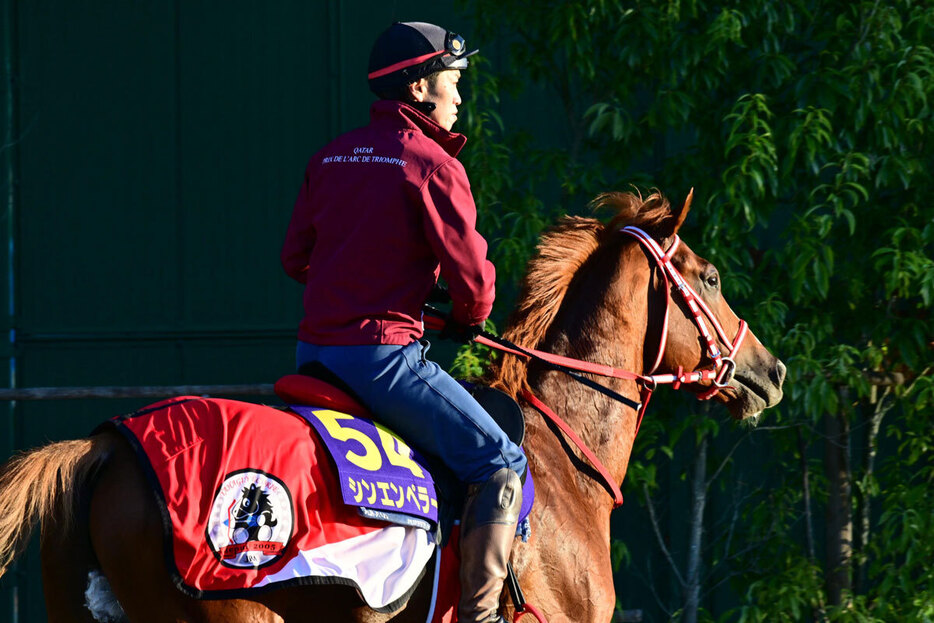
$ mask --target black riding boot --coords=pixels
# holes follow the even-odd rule
[[[461,596],[458,613],[458,621],[465,623],[499,623],[503,621],[498,613],[503,584],[507,574],[507,567],[515,535],[522,498],[522,486],[518,475],[510,469],[504,468],[498,471],[485,483],[471,485],[468,489],[461,527],[460,548],[461,560],[460,564]]]

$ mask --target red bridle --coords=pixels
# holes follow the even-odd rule
[[[656,261],[664,278],[665,310],[659,347],[655,362],[646,374],[638,374],[601,364],[597,364],[509,344],[498,338],[481,334],[475,339],[478,343],[519,356],[540,359],[555,366],[602,376],[636,381],[641,385],[640,402],[637,406],[637,419],[633,440],[637,434],[653,391],[660,384],[671,384],[674,389],[679,389],[682,385],[710,381],[712,388],[696,396],[701,400],[708,400],[729,384],[735,373],[736,366],[734,358],[748,332],[748,324],[740,318],[737,334],[734,339],[730,340],[718,319],[672,263],[672,259],[680,243],[680,239],[676,234],[667,252],[649,235],[637,227],[628,226],[619,230],[635,238]],[[714,362],[711,368],[684,373],[680,368],[676,374],[653,374],[663,360],[666,347],[672,282],[692,314],[692,318],[706,344],[708,357]],[[609,487],[614,499],[614,507],[619,507],[623,502],[622,492],[609,471],[573,430],[552,410],[527,389],[522,391],[523,398],[561,429],[590,461]],[[516,603],[514,622],[530,612],[539,622],[544,623],[544,618],[532,605]],[[710,322],[721,341],[729,346],[729,353],[724,357],[705,322],[704,317]],[[438,320],[430,319],[429,326],[440,328]]]
[[[652,237],[637,227],[627,226],[619,231],[634,237],[649,253],[661,270],[665,283],[665,311],[659,347],[655,362],[646,374],[639,374],[603,364],[594,363],[514,345],[492,335],[478,335],[476,342],[504,352],[532,359],[538,359],[559,368],[607,377],[636,381],[641,387],[639,403],[635,403],[613,392],[604,392],[631,404],[637,409],[637,420],[633,440],[637,434],[652,394],[659,384],[670,384],[676,390],[683,385],[711,381],[710,389],[696,396],[701,400],[708,400],[729,384],[735,373],[736,366],[734,358],[748,332],[748,324],[741,319],[736,336],[730,340],[718,319],[672,263],[672,259],[681,241],[677,234],[665,252]],[[692,314],[692,318],[706,344],[708,357],[713,361],[712,367],[685,373],[680,369],[674,374],[653,374],[663,360],[667,342],[669,310],[673,284]],[[609,487],[617,507],[622,504],[623,498],[619,486],[614,480],[609,471],[573,430],[552,410],[528,390],[523,390],[522,397],[562,430],[590,461]],[[723,343],[729,345],[729,354],[723,356],[705,321],[705,316]],[[444,326],[440,317],[426,317],[426,325],[430,328],[439,329]]]
[[[635,237],[656,261],[663,274],[666,295],[663,325],[657,357],[647,376],[642,377],[642,383],[661,384],[672,384],[676,390],[684,383],[712,382],[712,388],[697,397],[702,400],[710,399],[723,388],[728,386],[734,375],[736,366],[734,357],[748,333],[748,324],[740,318],[737,335],[731,340],[714,314],[693,288],[686,281],[671,261],[680,243],[680,239],[676,234],[667,251],[663,252],[659,244],[649,235],[637,227],[627,225],[621,231]],[[692,313],[692,318],[706,344],[708,357],[714,362],[712,368],[684,374],[681,370],[676,374],[652,375],[663,360],[667,341],[669,311],[671,295],[671,282]],[[704,317],[710,322],[722,342],[729,345],[729,353],[724,357],[705,322]]]
[[[731,341],[719,321],[693,288],[686,281],[671,261],[680,243],[677,234],[666,252],[652,237],[637,227],[627,226],[620,231],[636,238],[655,260],[661,270],[665,283],[665,312],[657,358],[647,374],[639,374],[605,365],[575,359],[533,349],[504,344],[502,339],[482,334],[476,338],[477,342],[502,351],[528,358],[536,358],[558,367],[608,377],[635,381],[641,385],[640,402],[636,404],[637,416],[634,439],[638,432],[652,393],[659,384],[671,384],[675,390],[683,385],[711,381],[711,388],[697,396],[700,400],[708,400],[729,384],[735,373],[735,356],[748,332],[748,324],[740,319],[737,334]],[[680,368],[676,374],[653,374],[663,360],[667,342],[668,324],[672,282],[691,312],[693,320],[706,343],[708,356],[713,362],[713,367],[685,373]],[[576,445],[601,475],[612,493],[616,508],[624,502],[621,491],[608,470],[572,429],[552,410],[528,390],[523,390],[522,397],[561,429]],[[709,321],[722,342],[729,345],[729,352],[725,357],[721,352],[703,317]]]

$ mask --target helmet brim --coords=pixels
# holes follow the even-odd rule
[[[477,49],[465,54],[457,56],[446,55],[442,57],[442,62],[446,70],[447,69],[457,69],[459,70],[466,69],[469,65],[468,57],[472,56],[480,51]]]

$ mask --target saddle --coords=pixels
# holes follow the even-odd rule
[[[304,366],[299,373],[282,377],[275,383],[275,393],[293,410],[309,420],[326,442],[339,471],[348,472],[348,477],[357,470],[340,460],[340,444],[333,443],[332,431],[315,414],[316,407],[350,415],[369,421],[371,416],[368,410],[339,379],[323,366],[312,364]],[[384,505],[378,510],[360,503],[363,496],[359,488],[352,490],[350,496],[345,495],[345,503],[358,506],[362,516],[429,529],[429,525],[412,518],[426,518],[436,530],[436,543],[446,545],[453,524],[460,516],[464,495],[464,486],[447,467],[440,462],[411,451],[417,457],[416,462],[427,467],[429,481],[434,485],[439,502],[436,513],[420,512],[416,505],[406,504],[409,512],[398,512],[399,506]],[[524,440],[525,424],[521,409],[514,399],[498,389],[463,382],[465,387],[514,443],[520,446]],[[533,497],[529,495],[528,508],[523,508],[523,517],[527,514]],[[405,446],[403,453],[410,450]],[[374,496],[373,502],[381,496]]]
[[[274,389],[278,397],[288,404],[322,406],[360,417],[371,418],[370,413],[354,395],[353,391],[329,370],[316,361],[302,366],[299,374],[288,375],[281,378],[276,382]],[[524,440],[525,426],[523,415],[518,404],[512,397],[497,389],[471,383],[461,382],[470,393],[493,418],[499,426],[515,444],[521,446]]]

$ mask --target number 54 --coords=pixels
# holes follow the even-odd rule
[[[344,442],[354,441],[361,445],[362,453],[351,450],[345,451],[345,458],[353,464],[368,471],[377,471],[381,468],[384,455],[391,465],[408,469],[415,477],[426,478],[423,470],[411,457],[411,451],[408,445],[396,437],[384,427],[376,422],[375,425],[383,452],[381,453],[375,442],[365,433],[354,428],[341,425],[340,420],[353,420],[353,416],[331,410],[315,410],[314,414],[324,426],[330,436],[339,441]]]

